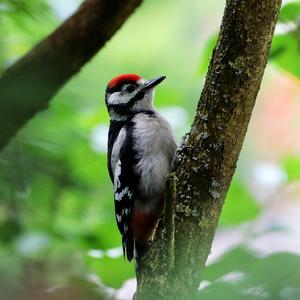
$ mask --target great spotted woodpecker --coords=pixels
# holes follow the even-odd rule
[[[177,147],[169,124],[153,107],[154,88],[165,79],[165,75],[151,80],[146,80],[135,74],[125,74],[113,78],[107,85],[105,99],[110,118],[110,125],[108,137],[108,169],[114,188],[115,214],[118,228],[122,236],[122,243],[123,251],[129,261],[142,255],[146,250],[155,230],[159,218],[162,212],[164,198],[165,180],[168,173]]]

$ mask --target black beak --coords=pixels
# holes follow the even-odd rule
[[[153,80],[146,81],[146,83],[144,85],[143,90],[147,90],[152,88],[156,86],[163,81],[166,77],[167,76],[160,76],[160,77],[152,79]]]

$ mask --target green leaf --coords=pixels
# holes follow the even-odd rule
[[[270,60],[282,69],[300,78],[300,58],[299,60],[300,54],[300,44],[296,36],[293,32],[289,32],[285,34],[277,35],[273,38],[272,46],[270,54]]]
[[[242,223],[246,221],[253,220],[258,214],[260,210],[259,207],[252,196],[249,192],[244,184],[238,181],[237,177],[234,177],[228,192],[222,212],[220,220],[220,225],[231,225],[238,224]]]
[[[300,157],[288,157],[284,159],[283,163],[283,167],[286,173],[287,173],[288,181],[292,181],[299,180],[300,178]]]
[[[282,8],[279,15],[279,22],[295,22],[299,20],[300,12],[300,2],[299,1],[295,2],[289,3],[282,7]]]

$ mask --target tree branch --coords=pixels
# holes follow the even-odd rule
[[[4,72],[0,78],[0,150],[4,147],[12,136],[30,119],[38,112],[46,108],[50,100],[55,94],[71,77],[77,73],[84,64],[90,60],[93,56],[113,35],[142,1],[143,0],[130,0],[126,1],[114,0],[86,0],[75,13],[50,35],[35,47],[27,54]]]
[[[135,299],[197,299],[197,289],[201,280],[201,274],[210,251],[212,242],[226,194],[232,178],[261,82],[266,64],[273,34],[281,3],[281,0],[227,0],[218,41],[213,53],[205,85],[198,106],[193,124],[188,138],[178,153],[178,162],[176,170],[170,177],[174,184],[168,184],[166,208],[173,207],[174,223],[175,228],[174,241],[170,243],[170,211],[159,226],[156,237],[150,250],[140,263],[138,270],[138,288]],[[176,201],[174,206],[167,204],[174,199],[174,193]],[[173,243],[173,252],[169,249]],[[170,267],[170,260],[174,265]],[[171,260],[170,255],[175,256]]]

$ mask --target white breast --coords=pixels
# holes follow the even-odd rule
[[[177,147],[169,124],[167,122],[162,116],[156,113],[155,116],[140,113],[135,116],[133,120],[135,123],[133,134],[134,147],[140,160],[136,167],[136,172],[141,174],[139,187],[140,187],[140,193],[148,196],[154,195],[154,196],[164,192],[165,179],[170,169],[170,165]]]

